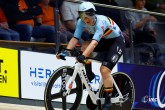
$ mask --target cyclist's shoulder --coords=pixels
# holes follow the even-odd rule
[[[109,26],[109,21],[107,16],[101,15],[96,15],[96,21],[95,25],[96,27],[100,27],[105,26],[105,28],[108,24]]]
[[[80,19],[78,19],[77,23],[78,27],[81,26],[85,26],[86,24]]]
[[[96,15],[96,23],[101,24],[99,23],[108,24],[107,20],[108,21],[109,21],[107,16],[103,15]]]

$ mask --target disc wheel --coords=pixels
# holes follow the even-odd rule
[[[121,104],[121,105],[118,103],[113,103],[112,106],[111,110],[132,110],[133,105],[135,98],[135,92],[134,85],[131,79],[127,74],[120,72],[115,72],[117,73],[113,73],[112,75],[115,81],[123,96],[127,96],[126,98],[128,99]],[[112,98],[115,97],[117,97],[119,95],[115,87],[113,85],[113,89]],[[99,97],[105,97],[104,89],[103,85],[101,89],[100,91],[101,91],[99,95]]]
[[[67,89],[69,85],[68,83],[70,78],[71,77],[73,73],[73,69],[72,67],[64,66],[55,71],[51,76],[48,81],[45,88],[44,97],[44,102],[46,110],[55,110],[55,108],[60,108],[72,110],[77,110],[79,107],[82,97],[83,92],[82,83],[80,78],[79,75],[77,75],[74,82],[73,83],[73,88],[71,90],[69,95],[65,96],[63,94],[63,89],[65,88]],[[64,70],[66,77],[64,78],[65,80],[66,81],[62,81],[63,74]],[[66,83],[66,85],[63,84]],[[61,103],[58,103],[59,102]]]

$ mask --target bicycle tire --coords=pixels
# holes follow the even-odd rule
[[[58,88],[58,92],[56,92],[52,90],[54,89],[52,89],[54,85],[59,84],[59,82],[58,82],[62,76],[63,70],[63,69],[67,69],[66,75],[68,76],[72,76],[74,68],[72,67],[66,66],[64,66],[60,68],[55,71],[48,80],[45,88],[44,95],[44,102],[46,110],[56,110],[53,108],[57,107],[55,108],[60,108],[72,110],[77,110],[80,104],[82,98],[83,90],[82,82],[78,74],[76,77],[74,83],[75,84],[74,89],[73,87],[70,93],[72,94],[76,94],[75,99],[72,98],[73,103],[70,103],[70,101],[66,100],[66,108],[63,108],[62,103],[57,103],[59,102],[54,101],[54,99],[62,99],[63,102],[63,100],[62,91],[61,87],[57,88],[56,87],[56,91],[57,91]],[[67,96],[66,96],[67,98],[70,94]],[[61,80],[60,84],[62,82]],[[67,83],[66,86],[67,88]]]
[[[123,96],[127,94],[128,93],[129,93],[128,98],[127,100],[120,105],[117,103],[113,103],[112,106],[111,110],[132,110],[133,104],[134,104],[135,96],[135,90],[134,85],[131,79],[126,73],[120,72],[115,72],[117,73],[113,73],[112,76],[114,79],[121,92]],[[99,98],[100,97],[105,97],[104,90],[103,91],[104,87],[102,86],[100,90]],[[113,89],[112,97],[116,97],[118,94],[118,93],[115,87]]]

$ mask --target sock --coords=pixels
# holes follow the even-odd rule
[[[90,80],[88,81],[92,81],[94,79],[95,75],[92,71],[92,64],[89,60],[85,65],[85,67],[88,79]]]
[[[113,88],[114,87],[104,87],[105,97],[105,101],[102,108],[104,110],[109,110],[111,107],[112,106],[111,99]]]
[[[113,87],[104,87],[104,92],[109,93],[107,94],[111,94],[113,91]]]

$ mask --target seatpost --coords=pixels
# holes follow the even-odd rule
[[[60,32],[59,25],[59,16],[58,18],[59,13],[58,4],[58,0],[55,0],[55,6],[54,11],[55,25],[54,24],[55,30],[55,36],[54,36],[56,40],[56,43],[55,41],[56,45],[55,50],[56,48],[55,52],[57,53],[60,47],[60,41],[59,30]]]

